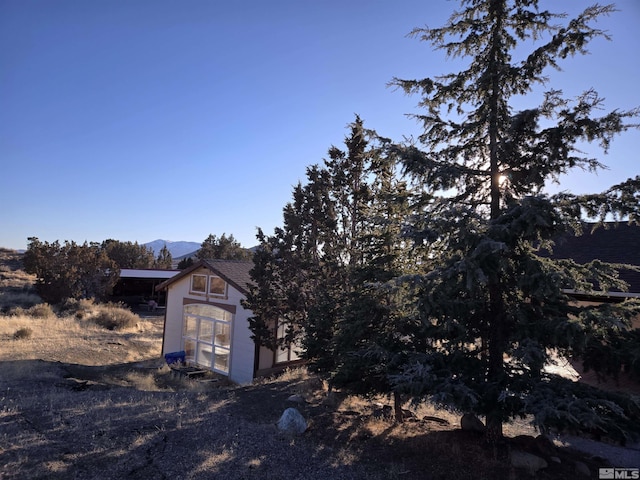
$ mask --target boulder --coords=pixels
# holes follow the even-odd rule
[[[464,414],[461,419],[461,427],[463,431],[469,431],[479,433],[485,433],[486,428],[483,422],[476,416],[472,414]]]
[[[298,394],[296,394],[289,396],[287,399],[287,401],[300,404],[304,404],[307,402],[306,401],[302,396]]]
[[[307,428],[307,422],[297,409],[293,408],[287,408],[282,415],[277,423],[278,429],[283,432],[292,434],[299,435],[305,432]]]
[[[548,463],[542,458],[532,454],[521,451],[515,450],[511,452],[511,465],[516,468],[521,468],[527,470],[530,474],[535,475],[538,470],[548,467]]]

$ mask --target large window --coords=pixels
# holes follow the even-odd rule
[[[231,329],[233,315],[225,310],[211,305],[201,304],[190,304],[183,307],[183,348],[186,353],[186,361],[211,369],[220,373],[228,374],[230,365]]]

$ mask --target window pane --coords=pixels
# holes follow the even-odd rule
[[[211,367],[212,353],[213,346],[198,342],[197,354],[196,363],[199,365],[207,367]]]
[[[230,322],[232,319],[232,314],[227,311],[212,305],[202,304],[189,304],[184,306],[184,310],[185,314],[191,314],[210,318]]]
[[[290,361],[292,361],[301,359],[301,356],[296,352],[299,352],[300,351],[298,345],[294,344],[292,344],[290,348]]]
[[[209,292],[214,295],[224,296],[226,292],[225,289],[225,282],[222,278],[210,276],[209,279]]]
[[[229,352],[221,349],[216,349],[215,356],[215,361],[214,368],[223,372],[228,373]]]
[[[191,291],[205,293],[206,289],[206,283],[207,277],[204,275],[192,275],[191,280]]]
[[[191,316],[185,316],[184,321],[184,336],[195,338],[197,337],[197,319]]]
[[[230,325],[225,323],[216,322],[215,329],[215,345],[230,348]]]
[[[196,343],[194,340],[188,339],[184,339],[184,349],[186,354],[185,357],[185,361],[190,362],[195,362],[195,355]]]
[[[212,343],[213,337],[213,322],[208,320],[200,319],[200,323],[199,340],[209,343]]]
[[[276,358],[276,363],[286,362],[289,360],[288,356],[289,352],[288,348],[283,349],[278,347],[277,349]]]

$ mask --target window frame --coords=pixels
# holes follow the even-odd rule
[[[189,289],[190,293],[200,295],[205,295],[207,294],[208,284],[208,276],[205,274],[192,274],[190,280],[190,284]],[[194,287],[194,281],[198,278],[202,278],[200,277],[204,277],[204,286],[202,290],[196,290]]]
[[[221,277],[214,275],[208,275],[207,289],[208,295],[213,297],[220,298],[226,298],[227,294],[227,282]],[[213,280],[220,280],[222,283],[222,293],[214,292],[212,290],[212,286]]]

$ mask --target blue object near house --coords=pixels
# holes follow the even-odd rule
[[[178,352],[166,353],[164,356],[166,361],[169,366],[176,363],[184,363],[186,355],[185,351],[180,351]]]

